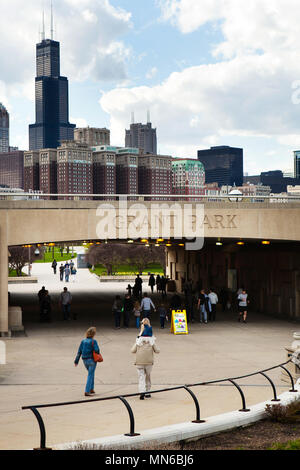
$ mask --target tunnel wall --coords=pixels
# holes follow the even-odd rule
[[[197,293],[202,288],[208,289],[211,287],[219,293],[225,288],[234,303],[236,298],[235,293],[238,288],[245,287],[251,301],[251,309],[274,316],[300,320],[300,253],[297,247],[278,243],[278,245],[265,247],[252,245],[248,247],[239,248],[234,244],[221,247],[209,245],[197,252],[187,251],[183,248],[169,248],[167,255],[167,275],[176,281],[177,291],[182,292],[184,280],[190,278]]]

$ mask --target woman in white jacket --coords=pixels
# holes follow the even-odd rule
[[[153,336],[141,336],[136,339],[136,342],[130,351],[136,355],[135,364],[137,368],[138,375],[139,381],[139,387],[140,399],[144,401],[144,397],[149,398],[152,396],[148,393],[151,389],[151,374],[154,362],[154,353],[158,353],[161,351],[155,343],[156,338]]]

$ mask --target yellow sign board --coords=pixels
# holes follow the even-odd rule
[[[182,334],[188,334],[188,330],[187,319],[186,310],[179,310],[177,311],[173,310],[172,312],[171,329],[171,333],[174,333],[175,335]]]

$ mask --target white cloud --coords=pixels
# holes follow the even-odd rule
[[[131,28],[131,14],[122,9],[113,7],[108,0],[99,1],[89,0],[61,0],[54,2],[55,39],[61,41],[62,73],[74,81],[89,78],[97,80],[123,80],[126,76],[126,60],[131,51],[119,39]],[[34,85],[35,67],[35,45],[39,40],[38,31],[42,29],[42,16],[43,0],[11,0],[1,3],[0,28],[1,33],[0,50],[1,61],[0,66],[0,74],[1,80],[6,86],[9,93],[13,93],[17,87],[26,85],[30,80]],[[50,37],[50,11],[46,11],[46,36]],[[27,91],[24,96],[29,96]]]
[[[151,87],[119,88],[103,95],[100,102],[105,111],[111,115],[111,124],[112,136],[122,145],[124,129],[128,124],[131,110],[142,113],[147,108],[151,109],[152,119],[158,129],[159,144],[164,150],[177,156],[185,149],[190,153],[206,146],[236,143],[242,144],[252,139],[265,139],[265,147],[278,144],[278,149],[285,145],[288,153],[293,145],[298,146],[300,131],[300,105],[293,104],[293,83],[300,78],[300,45],[299,38],[300,10],[298,0],[252,0],[248,3],[236,0],[160,0],[163,21],[170,21],[184,34],[190,33],[210,22],[223,33],[223,40],[213,48],[214,63],[186,68],[179,72],[173,73],[161,84]],[[251,160],[248,166],[261,165],[262,153],[255,155],[252,151]]]

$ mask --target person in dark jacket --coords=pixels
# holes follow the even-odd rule
[[[55,275],[56,275],[57,265],[57,261],[54,259],[52,263],[52,267]]]
[[[85,391],[85,396],[92,396],[95,394],[94,387],[94,379],[97,362],[94,361],[93,356],[93,351],[99,354],[100,352],[99,346],[97,342],[94,338],[96,334],[96,327],[92,327],[87,330],[85,339],[81,341],[75,361],[74,360],[75,367],[77,367],[81,356],[83,361],[83,362],[88,372],[88,374]]]
[[[152,295],[153,293],[155,284],[156,284],[155,278],[153,274],[151,274],[149,280],[149,285],[151,289]]]
[[[158,308],[157,311],[159,315],[160,319],[161,330],[165,328],[165,320],[168,319],[167,315],[167,311],[164,304],[162,303],[161,303]]]
[[[129,328],[130,316],[133,311],[134,307],[133,301],[131,297],[130,297],[128,293],[125,297],[123,305],[124,312],[123,310],[124,320],[124,328],[128,329]]]
[[[157,292],[160,292],[161,288],[161,279],[160,275],[157,275],[156,280],[156,284]]]
[[[119,295],[117,295],[114,302],[112,309],[114,315],[115,323],[115,327],[116,329],[120,329],[121,317],[122,310],[123,308],[123,304],[121,299]]]
[[[50,322],[51,320],[51,298],[48,291],[46,289],[45,292],[41,299],[40,305],[41,317],[41,322]]]

